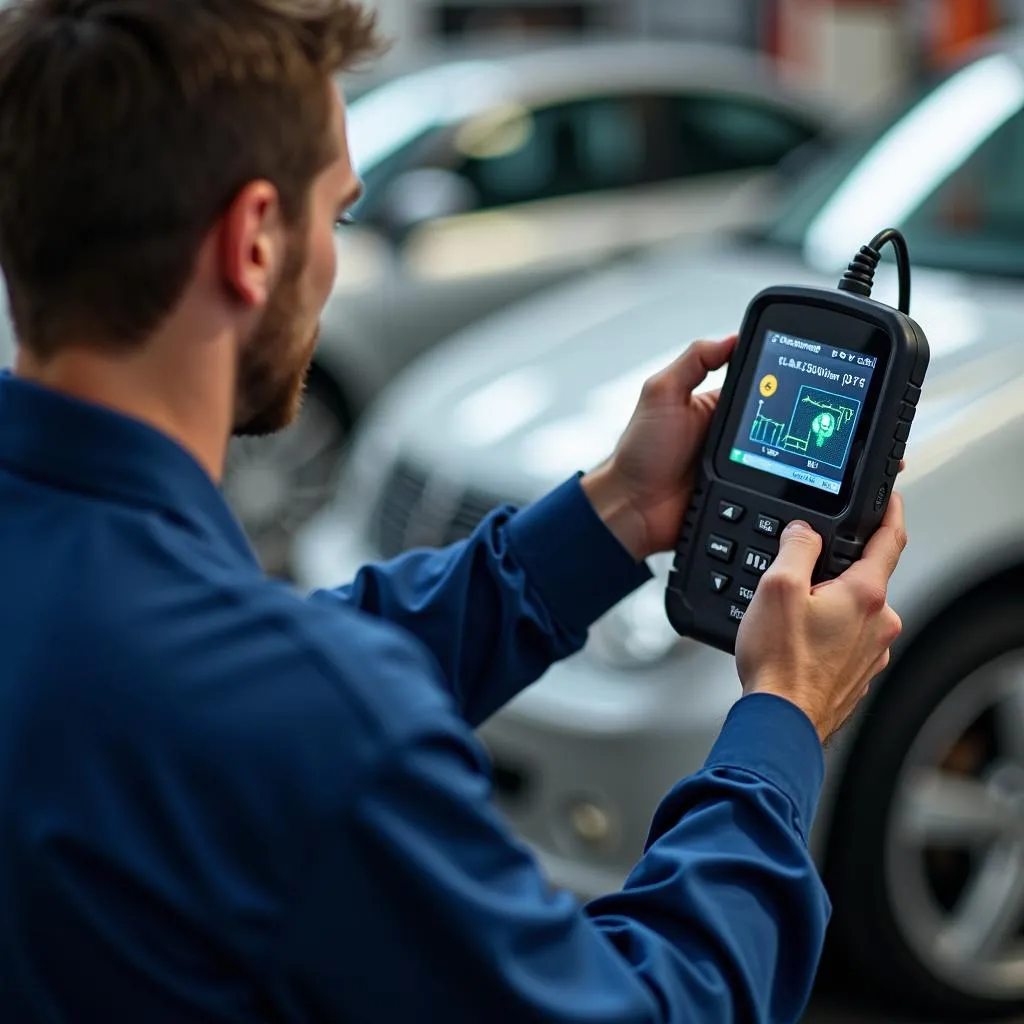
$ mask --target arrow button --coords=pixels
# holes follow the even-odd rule
[[[719,504],[719,515],[721,519],[731,522],[736,522],[740,521],[745,513],[745,507],[734,502],[722,501]]]
[[[728,575],[716,571],[712,571],[710,575],[711,579],[711,587],[714,592],[719,593],[724,591],[730,583],[731,579]]]

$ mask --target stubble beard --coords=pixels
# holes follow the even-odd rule
[[[295,421],[301,409],[306,380],[319,333],[316,323],[307,328],[301,301],[301,283],[307,255],[302,246],[296,243],[289,247],[281,276],[268,302],[264,314],[239,359],[236,393],[236,417],[232,435],[239,437],[261,437],[277,433]]]

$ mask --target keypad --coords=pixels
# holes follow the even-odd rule
[[[778,537],[787,522],[769,509],[752,507],[747,499],[741,501],[731,500],[727,494],[723,497],[715,496],[709,521],[719,525],[703,535],[707,608],[734,623],[740,622],[754,597],[761,575],[768,570],[777,554]]]

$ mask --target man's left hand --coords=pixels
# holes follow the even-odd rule
[[[582,484],[594,507],[615,535],[638,561],[655,553],[672,549],[677,542],[682,521],[692,493],[696,469],[719,394],[718,390],[693,394],[709,373],[726,365],[735,347],[736,336],[716,342],[702,341],[692,344],[677,360],[645,383],[636,409],[612,456],[604,464],[584,476]]]

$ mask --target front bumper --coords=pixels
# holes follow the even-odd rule
[[[740,689],[732,658],[702,645],[684,644],[654,666],[634,669],[614,668],[587,649],[558,664],[481,727],[478,733],[494,762],[494,800],[517,834],[530,845],[551,882],[586,899],[618,888],[642,852],[655,808],[676,782],[702,766]],[[375,555],[357,539],[361,531],[335,511],[306,530],[297,543],[295,565],[303,589],[341,585]]]
[[[490,752],[495,766],[495,801],[519,834],[536,850],[552,882],[586,899],[618,888],[641,854],[658,804],[679,779],[702,768],[730,707],[740,694],[731,658],[693,644],[655,667],[632,671],[607,667],[585,652],[553,666],[539,682],[519,696],[480,729],[480,737]]]

